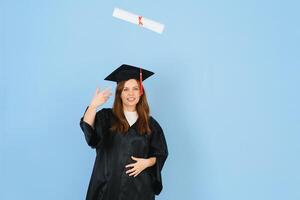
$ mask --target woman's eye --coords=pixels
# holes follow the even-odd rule
[[[139,90],[137,89],[139,88],[134,88],[135,91]]]
[[[124,88],[123,91],[128,91],[128,88]]]

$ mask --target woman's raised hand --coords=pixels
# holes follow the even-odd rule
[[[93,98],[90,104],[91,107],[97,108],[97,107],[102,105],[108,100],[112,93],[111,93],[109,88],[104,89],[106,90],[99,91],[101,90],[97,87]]]

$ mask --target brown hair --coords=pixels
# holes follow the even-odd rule
[[[124,133],[128,131],[129,127],[129,125],[125,117],[123,109],[123,105],[121,97],[121,94],[124,88],[125,82],[127,81],[121,81],[123,82],[119,82],[116,88],[115,94],[115,98],[113,106],[113,112],[116,118],[116,120],[112,126],[110,131],[114,131]],[[137,127],[139,133],[142,134],[150,134],[151,132],[150,128],[149,127],[149,115],[150,111],[146,96],[145,89],[143,93],[140,97],[139,101],[136,106],[137,114],[138,114]],[[139,80],[136,81],[139,83]]]

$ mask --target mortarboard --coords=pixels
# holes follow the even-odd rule
[[[113,81],[118,83],[122,81],[125,81],[131,79],[135,79],[140,80],[140,86],[141,96],[143,93],[143,88],[142,81],[143,81],[154,74],[153,72],[137,67],[125,64],[123,64],[115,70],[103,80]]]

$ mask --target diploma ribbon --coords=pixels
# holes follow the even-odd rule
[[[142,16],[138,16],[138,25],[144,26],[143,25],[142,20]]]

